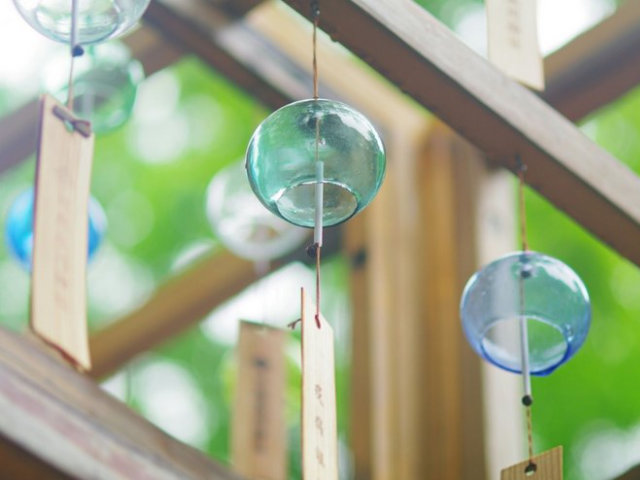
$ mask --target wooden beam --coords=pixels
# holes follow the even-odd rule
[[[613,14],[545,59],[545,68],[547,87],[541,96],[569,119],[576,121],[617,99],[640,83],[640,10],[640,3],[635,1],[626,1]]]
[[[290,102],[291,98],[284,90],[272,83],[267,81],[251,66],[246,65],[228,51],[228,44],[223,44],[223,35],[215,30],[215,26],[202,23],[202,18],[209,19],[209,23],[216,22],[225,22],[223,18],[211,20],[212,17],[220,17],[219,13],[190,2],[186,2],[186,8],[181,9],[176,5],[170,7],[162,1],[153,1],[148,7],[143,18],[146,24],[157,30],[165,39],[178,47],[196,55],[206,63],[229,78],[232,82],[252,95],[270,108],[277,108]],[[198,23],[189,16],[194,15],[202,17]]]
[[[218,9],[238,18],[242,17],[252,9],[259,5],[264,0],[207,0],[211,3]]]
[[[640,466],[636,466],[614,480],[640,480]]]
[[[640,179],[627,168],[588,139],[568,121],[531,92],[506,77],[467,47],[448,30],[417,4],[403,0],[325,0],[320,20],[323,29],[423,105],[431,110],[496,162],[514,171],[518,168],[517,157],[528,165],[527,181],[558,208],[564,211],[623,256],[640,266]],[[309,17],[309,3],[302,0],[285,0],[294,8]]]
[[[2,471],[0,471],[0,480],[29,479],[70,480],[74,478],[61,472],[13,442],[3,437],[0,437],[0,465],[2,465]]]
[[[125,478],[241,480],[238,476],[232,474],[200,452],[173,439],[102,390],[92,381],[49,354],[43,344],[0,328],[0,407],[3,413],[0,417],[0,447],[9,448],[0,454],[9,461],[9,467],[3,462],[3,473],[32,467],[21,462],[36,456],[40,465],[49,465],[49,470],[60,475],[29,477],[34,478]],[[18,456],[9,455],[17,448],[24,453]]]

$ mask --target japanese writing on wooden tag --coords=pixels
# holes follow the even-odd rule
[[[530,463],[528,460],[502,470],[501,475],[501,480],[562,480],[563,476],[562,447],[558,446],[532,458],[535,467],[535,471],[529,474],[525,471]]]
[[[338,480],[337,431],[334,360],[334,338],[332,328],[323,317],[319,316],[319,326],[316,320],[315,310],[302,289],[302,459],[304,480]]]
[[[285,349],[286,331],[259,324],[241,322],[239,342],[237,352],[238,372],[233,410],[232,433],[232,458],[234,470],[250,479],[273,480],[287,480],[286,422],[285,415],[286,372]]]
[[[544,90],[544,78],[543,59],[539,47],[537,29],[537,0],[486,0],[488,31],[488,52],[490,61],[507,75],[533,88],[540,90]]]
[[[60,117],[73,119],[73,115],[49,96],[43,96],[41,102],[41,115],[36,176],[30,326],[36,334],[60,351],[78,367],[88,371],[90,366],[86,312],[86,266],[88,246],[88,203],[94,138],[83,123],[80,132]]]

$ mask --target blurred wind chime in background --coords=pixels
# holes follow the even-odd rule
[[[24,265],[31,268],[32,281],[30,325],[35,334],[55,349],[80,370],[89,370],[91,366],[86,316],[86,272],[87,254],[91,255],[102,237],[105,225],[103,212],[91,204],[89,195],[94,138],[93,121],[101,132],[113,128],[128,118],[141,72],[135,72],[127,56],[120,57],[123,61],[101,70],[93,45],[122,35],[133,27],[145,11],[150,0],[114,0],[107,2],[92,0],[67,0],[54,3],[13,0],[22,16],[33,28],[50,39],[68,44],[70,52],[66,108],[49,95],[44,95],[41,100],[35,188],[33,195],[29,192],[23,194],[12,208],[7,227],[7,234],[11,248]],[[76,86],[74,72],[75,59],[83,55],[87,46],[91,49],[89,68],[82,68]],[[113,119],[106,113],[115,105],[118,112]],[[125,106],[118,106],[118,94],[124,92],[122,96]]]
[[[310,1],[310,9],[313,26],[312,42],[313,98],[294,102],[279,109],[266,118],[255,131],[248,146],[245,166],[251,188],[263,205],[277,216],[296,226],[314,228],[313,242],[306,251],[315,259],[316,281],[315,307],[303,289],[301,295],[302,355],[302,478],[330,480],[338,480],[338,461],[333,329],[320,312],[321,287],[320,272],[324,227],[337,225],[349,219],[368,205],[378,192],[384,177],[386,162],[384,148],[380,137],[368,119],[345,103],[319,98],[318,87],[317,36],[320,13],[318,1]],[[244,465],[234,465],[239,471],[258,476],[271,474],[266,460],[259,466],[260,437],[270,437],[267,429],[275,423],[265,415],[260,421],[254,414],[253,421],[258,423],[243,429],[254,433],[254,441],[244,442]],[[253,368],[262,371],[269,369],[264,346],[247,357],[247,350],[241,338],[240,346],[241,358],[252,358]],[[255,375],[253,392],[262,392],[258,384],[267,384]],[[267,478],[286,479],[286,470],[281,470],[280,475]],[[272,392],[280,399],[283,392]],[[266,412],[270,408],[267,404],[261,411]],[[253,445],[254,453],[246,452]]]

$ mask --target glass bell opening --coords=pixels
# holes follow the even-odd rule
[[[342,223],[364,208],[374,197],[383,181],[386,163],[382,141],[372,125],[363,115],[343,103],[322,99],[309,99],[290,104],[273,113],[258,127],[249,144],[246,157],[246,168],[252,189],[261,202],[272,212],[295,225],[313,228],[316,208],[315,194],[317,183],[323,183],[323,222],[326,227]],[[322,177],[318,178],[318,162],[322,163]]]
[[[464,290],[460,306],[463,328],[471,346],[486,360],[506,370],[518,373],[522,372],[521,347],[521,327],[526,324],[528,342],[528,352],[531,375],[547,375],[568,360],[584,343],[590,325],[591,315],[590,302],[585,286],[575,272],[557,259],[535,252],[516,252],[496,260],[472,276]]]

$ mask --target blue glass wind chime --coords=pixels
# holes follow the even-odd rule
[[[534,456],[531,407],[533,402],[531,375],[542,376],[548,375],[571,358],[583,344],[587,336],[591,320],[591,308],[588,293],[582,281],[571,268],[559,260],[529,249],[526,228],[526,215],[524,195],[524,180],[526,167],[518,158],[519,180],[519,204],[521,227],[522,249],[495,260],[474,274],[468,281],[464,289],[460,304],[460,313],[463,329],[470,344],[481,357],[504,370],[521,374],[523,381],[523,392],[522,403],[526,410],[527,427],[528,459],[524,473],[531,476],[537,468]]]

